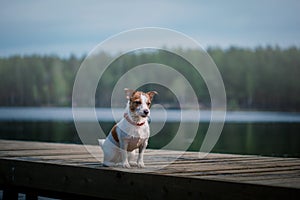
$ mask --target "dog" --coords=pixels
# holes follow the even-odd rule
[[[120,165],[125,168],[129,168],[132,166],[136,166],[140,168],[144,168],[145,166],[143,159],[143,155],[148,144],[148,141],[150,134],[149,124],[151,103],[154,95],[159,94],[155,91],[152,91],[145,93],[141,91],[137,91],[130,89],[124,88],[125,94],[128,101],[124,114],[123,118],[115,125],[114,125],[106,139],[99,139],[99,144],[104,154],[103,166],[111,167],[112,166],[118,166]],[[138,150],[138,155],[137,162],[135,154]]]

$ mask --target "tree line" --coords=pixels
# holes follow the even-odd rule
[[[300,49],[295,47],[284,49],[277,47],[260,47],[253,49],[232,47],[227,49],[215,48],[208,48],[207,51],[216,64],[222,76],[226,90],[228,109],[233,110],[266,110],[289,111],[300,111]],[[72,106],[72,90],[76,74],[84,57],[71,56],[68,58],[61,58],[57,56],[50,56],[32,55],[30,56],[14,56],[0,58],[0,106]],[[95,97],[96,106],[103,107],[109,107],[111,102],[111,94],[114,86],[123,74],[135,66],[147,63],[159,63],[171,66],[185,76],[197,93],[198,101],[203,108],[209,108],[210,104],[210,97],[203,79],[197,73],[189,63],[182,59],[175,58],[169,51],[145,51],[129,53],[120,57],[112,62],[103,75],[98,84],[101,91],[97,90]],[[157,101],[172,108],[178,107],[178,101],[170,89],[157,85],[146,85],[144,89],[155,89],[160,91]],[[168,80],[176,87],[184,91],[184,86],[177,83],[176,80]],[[101,53],[101,56],[112,57],[107,53]],[[145,74],[140,77],[135,77],[135,79],[142,78],[151,74]],[[191,54],[196,53],[192,50],[184,50]],[[187,96],[186,102],[190,101]]]

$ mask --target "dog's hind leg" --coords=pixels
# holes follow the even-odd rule
[[[102,148],[105,141],[105,139],[98,139],[98,142],[101,148]]]
[[[119,153],[115,151],[104,151],[103,167],[104,166],[109,167],[113,167],[118,165],[120,163],[121,159],[120,153]]]
[[[112,143],[110,143],[112,142],[108,139],[104,140],[99,140],[100,147],[102,148],[103,154],[103,166],[111,167],[113,166],[117,166],[117,164],[121,161],[120,150],[119,148]]]

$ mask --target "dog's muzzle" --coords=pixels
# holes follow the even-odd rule
[[[143,112],[142,118],[143,117],[147,117],[150,112],[148,109],[145,109]]]

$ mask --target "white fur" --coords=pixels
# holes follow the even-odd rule
[[[136,111],[137,111],[137,114],[141,116],[142,115],[143,115],[145,110],[149,111],[149,112],[148,116],[150,113],[150,111],[146,103],[147,103],[148,98],[143,93],[141,96],[141,100],[142,104],[138,107]]]
[[[99,140],[99,144],[103,151],[104,155],[103,166],[118,166],[120,165],[125,168],[130,168],[132,164],[141,168],[145,167],[143,159],[143,155],[148,143],[148,141],[150,134],[149,125],[147,120],[150,113],[150,111],[146,103],[148,98],[144,95],[141,95],[141,104],[136,108],[135,112],[130,112],[129,107],[129,101],[128,101],[125,112],[129,115],[130,120],[134,121],[138,123],[145,123],[141,126],[137,126],[130,123],[124,117],[121,121],[117,123],[117,128],[116,130],[119,141],[119,143],[115,142],[112,136],[112,132],[110,132],[107,138]],[[149,111],[147,117],[143,117],[144,113],[144,109]],[[137,162],[135,154],[138,150],[138,155]],[[128,149],[133,150],[128,152]]]

